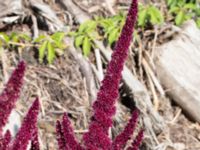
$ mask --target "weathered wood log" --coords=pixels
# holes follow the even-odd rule
[[[57,17],[56,12],[54,12],[49,5],[48,5],[41,0],[28,0],[30,1],[24,0],[5,0],[7,1],[0,0],[0,11],[1,9],[0,18],[0,23],[3,23],[8,24],[23,20],[26,17],[31,16],[35,16],[35,19],[42,18],[43,18],[45,22],[48,26],[49,30],[53,32],[58,30],[62,30],[64,27],[64,25],[62,21]],[[34,20],[33,23],[35,22]]]
[[[176,37],[176,38],[169,42],[156,49],[157,56],[156,57],[157,74],[159,79],[161,83],[166,89],[168,95],[171,96],[174,101],[188,114],[196,121],[200,122],[200,30],[196,26],[194,22],[190,21],[185,24],[183,28],[180,32]]]

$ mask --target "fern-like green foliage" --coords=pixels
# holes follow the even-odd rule
[[[57,32],[51,35],[41,35],[37,38],[34,40],[27,34],[23,33],[19,33],[13,32],[11,34],[7,34],[2,32],[1,34],[0,32],[0,48],[3,47],[7,48],[8,49],[14,48],[21,49],[25,47],[34,47],[38,49],[39,58],[38,58],[40,63],[44,63],[43,62],[45,58],[48,62],[48,64],[54,63],[53,62],[54,60],[56,55],[62,54],[64,49],[66,48],[66,45],[63,40],[65,36],[65,33],[63,32]]]

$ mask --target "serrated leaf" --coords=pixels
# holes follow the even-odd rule
[[[90,41],[88,37],[85,37],[83,41],[83,48],[82,46],[83,50],[83,54],[84,56],[88,56],[90,53],[91,49],[91,45]]]
[[[101,34],[100,36],[99,33],[96,31],[93,32],[88,34],[89,38],[94,41],[95,40],[101,40],[102,38]]]
[[[184,0],[178,0],[177,3],[177,4],[179,7],[183,7],[185,5],[186,1]]]
[[[184,15],[184,21],[191,19],[193,16],[193,14],[191,13],[186,14],[188,15]]]
[[[31,37],[29,35],[25,34],[20,34],[19,37],[23,40],[27,42],[31,41]]]
[[[198,28],[200,28],[200,18],[197,18],[196,23]]]
[[[90,32],[96,28],[97,23],[96,22],[92,20],[89,20],[85,22],[79,26],[78,32],[81,33],[86,32]]]
[[[54,45],[55,43],[55,47],[62,49],[64,44],[66,43],[63,42],[64,36],[65,38],[65,33],[63,32],[58,32],[54,33],[51,37],[51,40],[52,38]]]
[[[75,47],[77,48],[81,46],[83,42],[84,36],[82,35],[78,36],[75,38]]]
[[[177,15],[175,19],[176,26],[177,25],[181,25],[183,23],[184,19],[184,12],[182,11],[180,11]]]
[[[195,9],[195,13],[197,17],[198,15],[200,18],[200,7],[198,7]]]
[[[82,23],[79,27],[78,31],[79,33],[84,32],[84,31],[87,27],[88,22],[83,22],[85,23]]]
[[[112,31],[112,30],[116,28],[115,26],[109,26],[105,32],[105,36],[107,37]]]
[[[184,5],[185,10],[186,9],[190,9],[195,10],[197,6],[195,4],[191,3],[188,3]]]
[[[170,9],[177,6],[178,2],[177,0],[168,0],[171,2],[169,3],[168,4],[168,5]]]
[[[175,0],[167,0],[167,5],[170,6],[173,2]]]
[[[90,22],[89,22],[85,31],[85,32],[90,33],[88,32],[92,32],[96,29],[97,23],[98,22],[92,21]]]
[[[76,36],[77,36],[77,32],[75,32],[71,31],[73,32],[68,32],[67,35],[69,36],[73,36],[71,37]]]
[[[44,41],[40,47],[39,48],[39,62],[42,63],[45,55],[45,51],[47,47],[47,41]]]
[[[51,42],[48,41],[47,46],[48,53],[47,56],[47,60],[49,64],[53,64],[52,63],[55,57],[55,50]]]
[[[164,19],[162,14],[161,13],[158,9],[159,8],[154,7],[156,6],[151,6],[150,8],[149,6],[148,13],[150,16],[150,22],[153,24],[159,24],[163,23]]]
[[[44,35],[38,35],[40,36],[33,41],[34,42],[39,43],[43,41],[45,38],[46,40],[46,36]]]
[[[0,33],[0,39],[2,39],[7,45],[9,43],[10,39],[8,35],[4,33]]]
[[[112,20],[110,19],[104,19],[100,21],[100,25],[105,29],[103,30],[107,30],[108,27],[109,29],[109,27],[114,25]]]
[[[61,43],[65,35],[65,33],[63,32],[57,32],[55,33],[51,36],[52,40],[57,44],[58,48]]]
[[[113,42],[117,40],[119,32],[118,28],[114,28],[110,33],[108,37],[108,41],[109,45],[112,45]]]
[[[11,33],[10,37],[10,41],[15,42],[19,42],[19,37],[20,37],[18,33],[12,32],[14,33]]]
[[[140,11],[138,17],[138,26],[144,27],[146,22],[147,15],[147,11],[148,10],[144,9]]]
[[[180,8],[178,7],[172,7],[169,11],[169,13],[178,13],[180,10]]]

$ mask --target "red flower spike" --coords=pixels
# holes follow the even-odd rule
[[[65,150],[66,144],[63,131],[62,128],[62,126],[59,120],[58,122],[57,120],[56,125],[56,131],[57,139],[59,150]]]
[[[7,130],[3,138],[1,139],[0,140],[0,150],[9,150],[8,147],[9,149],[9,144],[11,140],[11,134],[9,130]]]
[[[115,138],[114,142],[112,142],[108,135],[109,128],[113,125],[112,118],[116,109],[115,104],[119,94],[118,92],[119,84],[125,60],[128,54],[128,48],[132,39],[133,27],[137,17],[137,0],[133,0],[127,16],[127,18],[120,37],[116,45],[113,53],[112,58],[108,66],[106,74],[99,91],[97,95],[97,99],[93,105],[94,114],[91,119],[91,122],[89,126],[89,131],[83,135],[83,140],[84,148],[78,143],[74,135],[70,122],[66,113],[64,114],[62,122],[57,122],[56,128],[58,144],[60,150],[120,150],[124,148],[126,143],[129,139],[135,127],[137,121],[138,115],[137,111],[133,113],[132,117],[122,133]],[[0,149],[5,150],[26,150],[26,149],[30,140],[31,142],[31,150],[39,150],[38,133],[36,123],[37,125],[37,118],[39,111],[39,102],[38,97],[34,102],[28,112],[25,118],[19,131],[18,132],[14,141],[10,142],[11,136],[9,131],[6,132],[5,136],[2,135],[2,129],[4,125],[5,125],[19,95],[22,84],[25,68],[25,64],[22,60],[19,64],[17,68],[13,73],[0,97]],[[143,129],[138,134],[138,135],[133,142],[131,147],[127,148],[130,150],[138,150],[140,144],[143,138]]]
[[[2,129],[6,124],[9,116],[11,112],[14,107],[17,100],[19,98],[20,90],[22,86],[23,78],[25,70],[25,65],[24,61],[21,61],[18,65],[17,67],[12,74],[9,80],[0,96],[0,136],[2,133]]]
[[[11,149],[9,150],[26,150],[27,147],[30,140],[32,140],[34,134],[37,129],[37,118],[39,111],[39,100],[37,97],[36,99],[30,108],[25,118],[19,131],[18,132],[14,141]]]
[[[137,15],[137,0],[133,0],[131,6],[129,10],[125,24],[123,28],[120,36],[117,42],[112,55],[112,58],[108,66],[106,74],[99,91],[97,95],[97,99],[94,104],[93,107],[94,110],[94,114],[91,121],[88,133],[86,133],[83,137],[84,143],[87,149],[91,145],[95,146],[99,149],[105,149],[105,145],[109,143],[110,140],[108,136],[108,133],[109,129],[112,125],[112,118],[115,112],[110,113],[109,110],[114,110],[115,104],[118,97],[118,93],[119,83],[121,79],[121,74],[123,69],[124,63],[126,59],[128,54],[128,50],[130,43],[132,39],[133,28],[136,21]],[[102,138],[108,143],[100,144]],[[102,109],[102,106],[108,107],[106,109]],[[97,129],[98,127],[98,131],[94,132],[96,127]],[[106,145],[109,147],[112,145]]]
[[[137,122],[137,121],[139,114],[138,110],[135,110],[132,114],[132,116],[125,128],[115,139],[112,144],[112,149],[115,150],[121,150],[127,143],[127,142],[131,137],[131,136],[133,133],[135,129]]]
[[[129,147],[128,150],[139,150],[139,147],[144,137],[144,130],[140,130],[134,141],[132,143],[132,147]]]
[[[36,125],[35,130],[33,133],[31,142],[31,146],[30,150],[40,150],[39,144],[38,133],[37,127]]]
[[[82,149],[80,145],[75,138],[73,130],[71,126],[71,124],[68,118],[68,116],[65,112],[63,116],[62,127],[64,136],[67,148],[65,149],[68,150],[80,150]]]
[[[98,123],[93,123],[92,126],[91,124],[89,129],[91,133],[92,132],[94,134],[90,134],[88,133],[84,134],[84,137],[83,137],[86,142],[87,140],[87,143],[85,143],[86,149],[89,150],[110,150],[112,142],[110,138],[103,132],[102,127],[100,127]]]

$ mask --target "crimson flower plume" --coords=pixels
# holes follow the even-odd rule
[[[80,149],[91,150],[120,150],[124,148],[127,142],[131,137],[135,128],[137,121],[138,115],[138,111],[135,111],[132,116],[132,117],[122,133],[119,134],[113,141],[109,138],[108,134],[110,127],[112,127],[113,122],[112,120],[116,110],[115,104],[118,97],[119,93],[118,94],[119,84],[121,79],[123,67],[128,54],[128,50],[131,40],[132,40],[133,28],[136,21],[138,8],[138,4],[137,0],[133,0],[127,16],[125,24],[123,27],[121,34],[117,42],[112,55],[111,61],[109,62],[107,70],[98,93],[97,94],[97,98],[93,105],[93,116],[91,117],[91,121],[89,127],[89,131],[83,135],[83,145],[78,144],[77,140],[75,139],[73,131],[70,125],[69,120],[66,114],[64,114],[63,123],[57,122],[57,137],[60,150],[65,150],[67,144],[67,149],[74,150]],[[141,135],[142,131],[136,138],[132,144],[131,148],[133,147],[137,149],[141,143],[143,136]]]
[[[17,134],[15,139],[11,147],[13,147],[9,149],[12,150],[26,150],[27,147],[30,140],[31,142],[31,139],[33,143],[38,143],[37,139],[33,138],[35,135],[33,134],[37,133],[37,118],[39,111],[39,101],[37,97],[36,99],[30,108],[24,120],[20,129]],[[37,149],[34,150],[38,150],[40,149],[36,146]]]
[[[3,128],[6,124],[8,120],[8,118],[12,110],[15,106],[15,104],[18,98],[19,98],[20,92],[22,86],[24,73],[25,71],[25,64],[22,60],[18,65],[17,67],[12,74],[9,80],[0,96],[0,135],[2,134],[2,130]]]

